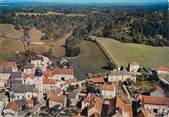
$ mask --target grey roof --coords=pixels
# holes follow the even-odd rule
[[[18,105],[26,105],[26,100],[24,99],[20,99],[15,101]]]
[[[18,71],[20,72],[12,72],[10,77],[11,79],[16,78],[21,78],[22,76],[22,72]]]
[[[112,71],[114,72],[110,72],[109,75],[129,75],[134,74],[132,72],[124,71]]]
[[[11,80],[10,83],[15,84],[22,84],[24,83],[20,80]]]
[[[0,66],[0,73],[11,73],[12,72],[12,68],[10,67],[5,66],[1,65]]]
[[[11,86],[15,85],[19,85],[23,84],[22,80],[8,80],[7,83],[7,85],[11,87]]]
[[[20,84],[16,84],[18,85],[13,85],[10,89],[10,91],[13,91],[15,93],[23,93],[30,92],[34,92],[34,85],[30,85]]]

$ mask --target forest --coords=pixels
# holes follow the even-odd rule
[[[55,40],[59,38],[64,36],[68,32],[73,32],[72,36],[66,41],[65,45],[67,56],[76,56],[80,51],[78,46],[81,40],[85,39],[89,36],[94,36],[110,38],[118,40],[122,42],[129,43],[134,43],[145,44],[153,46],[169,46],[169,27],[168,10],[149,10],[145,9],[127,8],[114,8],[110,9],[110,8],[99,9],[75,10],[51,9],[45,9],[41,8],[37,9],[28,9],[23,9],[9,10],[1,12],[0,19],[0,23],[9,23],[15,25],[16,30],[20,30],[25,28],[30,29],[33,27],[35,27],[43,31],[46,34],[42,38],[42,40]],[[46,15],[49,11],[51,14]],[[34,14],[32,13],[42,13],[40,14]],[[45,13],[45,15],[40,15]]]

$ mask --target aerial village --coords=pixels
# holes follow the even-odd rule
[[[18,68],[17,62],[13,61],[1,61],[0,64],[0,106],[1,116],[12,116],[21,117],[26,116],[31,117],[35,116],[66,117],[121,117],[169,117],[169,99],[167,93],[165,93],[169,88],[169,68],[161,65],[156,68],[152,68],[151,72],[144,70],[144,67],[137,62],[131,62],[127,68],[117,67],[119,68],[103,73],[97,73],[93,74],[89,73],[87,78],[82,81],[78,81],[74,74],[74,69],[72,66],[68,66],[64,63],[69,61],[65,59],[60,60],[60,64],[63,64],[62,68],[58,67],[53,68],[49,69],[52,65],[52,61],[48,58],[44,56],[36,54],[30,57],[30,62],[25,64],[22,68]],[[143,86],[142,84],[146,85],[146,81],[149,86]],[[142,88],[144,87],[148,87],[150,89]]]
[[[135,61],[131,61],[127,67],[119,66],[114,69],[104,72],[92,73],[88,73],[85,80],[79,81],[78,80],[75,75],[75,70],[66,58],[62,58],[59,62],[59,66],[54,66],[52,61],[46,56],[35,53],[29,56],[29,62],[24,63],[21,67],[16,61],[0,61],[0,108],[1,116],[8,117],[12,116],[17,117],[31,117],[35,116],[50,117],[169,117],[169,69],[167,66],[161,65],[155,67],[150,70],[145,69],[139,62]],[[24,40],[25,49],[29,51],[28,44],[29,46],[27,35]]]

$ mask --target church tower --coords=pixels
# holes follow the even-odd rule
[[[43,96],[43,72],[41,68],[40,67],[36,67],[38,68],[35,70],[35,88],[38,90],[39,96],[37,97],[42,98]]]

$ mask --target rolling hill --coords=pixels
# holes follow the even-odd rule
[[[98,36],[97,41],[100,45],[101,45],[108,55],[109,56],[111,57],[112,61],[118,65],[121,65],[126,66],[132,61],[137,61],[139,62],[146,67],[154,67],[157,65],[161,64],[165,65],[169,65],[169,47],[157,47],[149,46],[141,44],[127,43],[123,43],[112,39],[104,38],[99,38]]]

